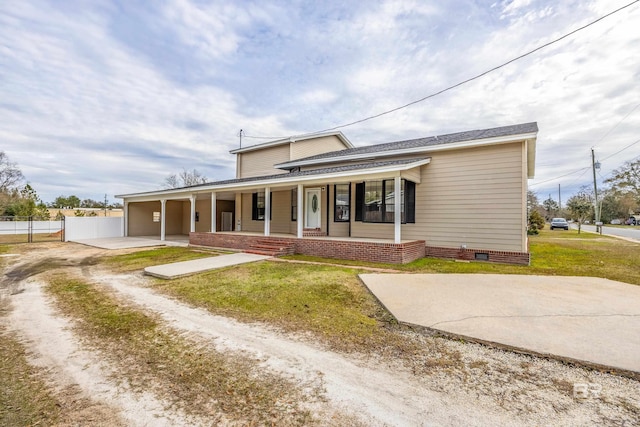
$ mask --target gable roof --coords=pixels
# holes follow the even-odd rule
[[[293,136],[286,138],[253,145],[242,148],[235,149],[230,151],[231,154],[236,154],[263,149],[266,148],[292,143],[324,137],[331,136],[336,136],[348,149],[355,147],[346,137],[342,132],[338,131],[333,132],[317,133],[297,136]]]
[[[449,149],[464,146],[483,145],[491,143],[507,142],[519,139],[527,139],[535,141],[538,129],[536,121],[522,124],[478,130],[469,131],[387,143],[354,148],[324,153],[274,165],[274,167],[282,169],[291,169],[301,166],[314,165],[336,161],[354,160],[428,151],[434,151],[438,149]]]

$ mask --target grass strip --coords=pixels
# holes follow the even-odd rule
[[[143,269],[150,266],[179,262],[208,257],[217,256],[225,252],[215,250],[201,249],[197,249],[185,247],[178,247],[170,246],[158,248],[142,250],[138,250],[128,253],[112,256],[103,257],[102,261],[111,269],[118,272],[129,272]]]
[[[77,330],[91,345],[103,350],[134,389],[147,390],[151,387],[152,391],[171,402],[189,414],[208,417],[217,422],[231,421],[249,424],[305,425],[313,422],[308,411],[301,409],[300,403],[306,398],[294,384],[273,374],[261,371],[258,378],[255,374],[257,362],[247,357],[235,355],[231,356],[225,355],[181,337],[163,327],[156,318],[125,305],[108,293],[94,285],[57,272],[49,277],[47,289],[55,298],[57,306],[67,315],[78,319]],[[222,414],[222,419],[215,419],[216,414]]]

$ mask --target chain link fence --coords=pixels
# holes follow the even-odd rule
[[[61,220],[44,220],[34,217],[18,217],[0,216],[0,244],[28,243],[58,241],[64,241],[64,237],[65,221],[63,216]]]

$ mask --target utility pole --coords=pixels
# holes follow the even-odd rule
[[[558,194],[559,204],[558,202],[559,208],[560,216],[562,216],[562,211],[561,194],[561,184],[558,184]]]
[[[600,163],[595,161],[594,149],[592,148],[591,150],[592,158],[593,183],[594,183],[595,207],[595,211],[596,231],[602,233],[601,226],[599,225],[600,221],[600,213],[598,209],[598,196],[596,176],[596,169],[600,169]]]
[[[107,202],[108,204],[107,194],[105,194],[104,205],[104,215],[106,218],[107,214]]]

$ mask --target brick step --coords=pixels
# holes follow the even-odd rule
[[[326,233],[321,230],[322,229],[316,228],[304,228],[303,231],[303,236],[310,237],[322,237],[326,236]]]
[[[294,246],[293,242],[275,239],[259,239],[244,252],[270,256],[276,256],[292,254],[294,253]]]

